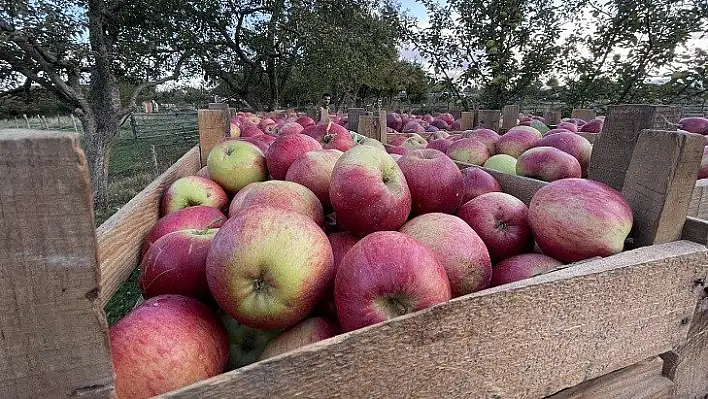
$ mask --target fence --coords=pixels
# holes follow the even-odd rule
[[[38,115],[30,116],[24,115],[21,117],[15,117],[12,119],[6,119],[0,120],[0,129],[20,128],[24,128],[36,130],[59,130],[81,132],[82,128],[80,121],[72,115],[65,115],[43,116]]]
[[[198,133],[197,112],[187,111],[189,112],[151,113],[135,113],[131,115],[130,123],[134,138],[138,139],[155,138],[169,136],[174,136],[197,137]]]

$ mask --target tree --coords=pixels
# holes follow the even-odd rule
[[[676,49],[694,34],[705,33],[706,13],[708,6],[704,0],[650,0],[628,1],[606,0],[577,0],[569,2],[568,7],[574,10],[572,22],[577,28],[566,41],[563,59],[568,60],[564,67],[568,89],[566,101],[572,105],[581,106],[599,98],[607,103],[635,102],[642,99],[643,88],[648,78],[660,74],[661,69],[670,66],[677,58]]]
[[[478,0],[448,0],[445,4],[434,0],[421,0],[428,10],[429,26],[416,31],[410,38],[424,57],[430,61],[437,75],[441,76],[446,85],[446,89],[462,100],[466,109],[470,107],[459,87],[470,86],[480,89],[479,103],[483,107],[498,109],[521,98],[528,90],[532,89],[539,76],[550,70],[558,51],[557,41],[560,29],[560,8],[551,0],[504,0],[493,2]]]
[[[0,78],[9,86],[2,94],[12,93],[24,86],[38,85],[53,93],[60,101],[73,108],[82,123],[85,148],[96,206],[103,207],[107,202],[109,147],[123,120],[132,112],[142,91],[176,78],[191,54],[190,50],[180,47],[182,32],[187,31],[186,15],[177,3],[169,0],[145,2],[130,0],[88,0],[84,1],[60,0],[27,1],[7,0],[0,12]],[[120,81],[129,82],[134,88],[128,99],[120,99]]]

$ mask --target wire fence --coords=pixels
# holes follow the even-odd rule
[[[47,116],[35,115],[32,116],[24,115],[19,117],[17,116],[11,119],[0,119],[0,129],[20,129],[43,130],[73,131],[78,133],[82,132],[82,127],[79,119],[72,115],[51,115]]]

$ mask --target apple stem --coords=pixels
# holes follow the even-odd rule
[[[399,315],[404,315],[408,312],[406,308],[398,299],[394,298],[389,298],[388,300],[390,304],[394,306]]]

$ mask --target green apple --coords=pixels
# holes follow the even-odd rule
[[[268,170],[265,157],[262,151],[254,145],[245,141],[234,140],[230,140],[219,143],[211,150],[207,159],[207,164],[210,178],[219,184],[228,192],[235,193],[250,183],[268,180]]]
[[[516,165],[517,161],[516,158],[506,154],[499,154],[491,156],[483,165],[486,168],[510,174],[516,174]]]

